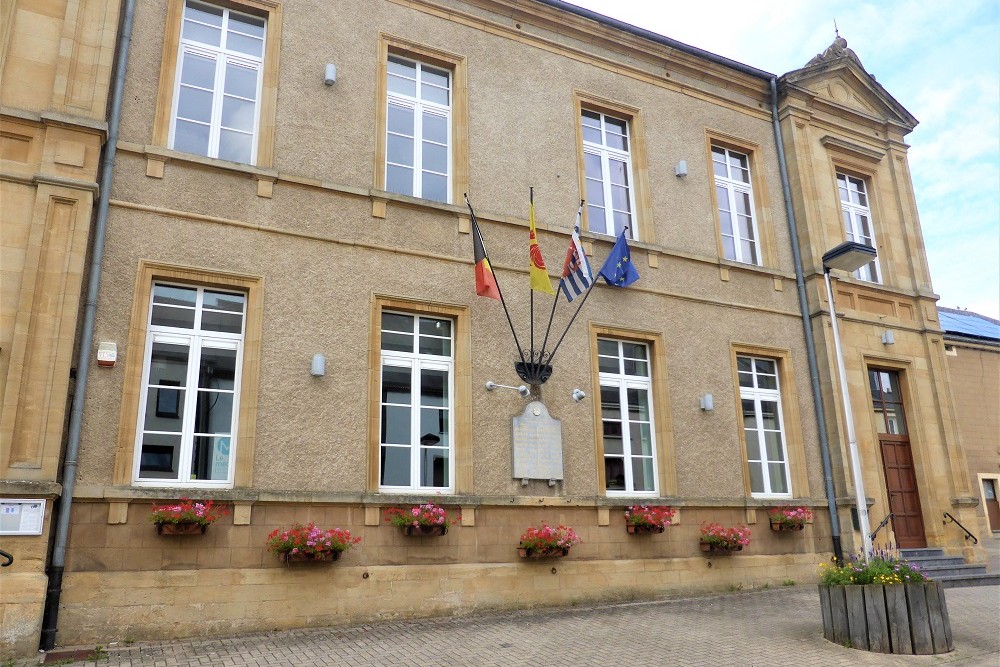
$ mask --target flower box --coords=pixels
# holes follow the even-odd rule
[[[155,524],[158,535],[200,535],[206,532],[208,525],[195,522],[180,522],[176,523],[159,523]]]
[[[448,533],[448,525],[407,525],[402,527],[403,534],[407,536],[442,536]]]
[[[856,649],[884,653],[928,655],[950,652],[954,648],[944,592],[940,582],[913,582],[897,584],[834,585],[819,585],[824,637],[829,641]]]
[[[771,519],[770,522],[770,527],[773,532],[781,532],[800,531],[804,530],[805,524],[800,523],[798,524],[791,524],[778,521]]]
[[[701,540],[699,544],[702,552],[707,553],[721,555],[729,555],[735,552],[742,551],[744,546],[740,545],[724,545],[708,542]]]
[[[566,547],[563,548],[555,547],[551,548],[534,549],[530,548],[518,548],[517,550],[519,557],[529,559],[554,558],[560,558],[568,555],[570,548]]]
[[[657,534],[665,532],[665,527],[661,525],[645,525],[627,524],[626,526],[628,534]]]
[[[281,556],[282,560],[287,564],[295,562],[333,562],[339,560],[344,551],[325,551],[327,552],[309,553],[302,552],[296,553],[284,552]]]

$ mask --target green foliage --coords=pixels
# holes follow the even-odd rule
[[[875,551],[866,563],[860,556],[852,556],[842,565],[824,563],[820,565],[820,584],[826,586],[849,585],[918,583],[928,581],[928,577],[916,566],[887,551]]]
[[[793,586],[797,583],[792,579],[784,579],[782,583],[783,586]]]

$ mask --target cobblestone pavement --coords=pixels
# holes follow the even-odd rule
[[[956,651],[942,656],[894,656],[874,654],[838,646],[823,639],[816,587],[804,586],[639,603],[556,610],[506,613],[334,628],[287,631],[223,639],[134,644],[126,647],[111,647],[101,660],[73,664],[91,667],[260,667],[277,665],[387,667],[606,667],[611,664],[633,667],[690,666],[862,666],[875,665],[920,667],[941,664],[998,667],[1000,663],[1000,587],[994,586],[947,590],[947,599]]]

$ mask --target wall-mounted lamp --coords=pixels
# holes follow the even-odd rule
[[[894,332],[890,330],[886,330],[883,334],[881,340],[884,345],[893,345],[895,342]]]
[[[708,393],[700,396],[700,408],[704,411],[709,412],[714,410],[714,398],[712,394]]]
[[[684,177],[687,175],[688,171],[686,160],[681,160],[675,167],[675,176],[680,177]]]
[[[312,359],[311,368],[311,375],[314,377],[323,377],[325,374],[325,356],[321,354],[315,354]]]
[[[336,81],[336,68],[335,64],[329,63],[325,65],[325,72],[324,83],[328,86],[332,86]]]
[[[517,387],[499,384],[491,380],[490,380],[485,383],[485,387],[487,391],[492,391],[496,388],[504,388],[516,390],[521,397],[526,398],[530,395],[530,389],[525,385],[521,385]]]
[[[576,402],[579,402],[586,398],[586,393],[582,391],[582,390],[578,388],[574,388],[571,395],[573,400]]]

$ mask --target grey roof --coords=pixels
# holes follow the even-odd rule
[[[987,341],[1000,342],[1000,321],[974,312],[941,307],[939,305],[938,312],[940,325],[946,334],[954,334],[960,337],[981,339]]]

